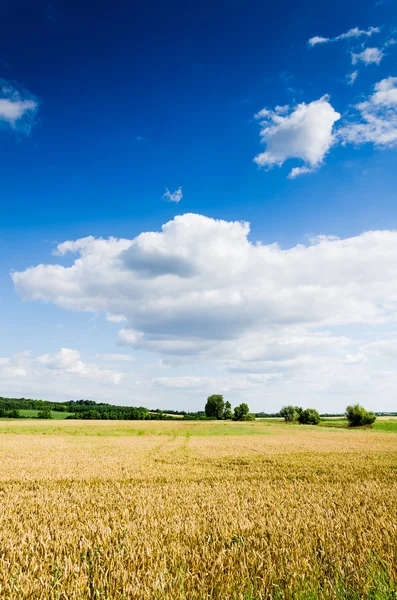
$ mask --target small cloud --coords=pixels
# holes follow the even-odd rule
[[[183,198],[182,187],[180,186],[179,188],[172,193],[166,187],[166,191],[162,198],[170,202],[172,202],[179,203],[182,199]]]
[[[136,136],[136,140],[139,141],[145,141],[146,139],[145,137],[141,136]]]
[[[315,36],[311,38],[310,38],[308,42],[308,44],[312,47],[318,44],[323,44],[332,41],[330,38],[327,38],[319,36]]]
[[[366,65],[373,64],[379,65],[383,58],[384,54],[382,50],[378,48],[375,47],[371,48],[367,48],[362,52],[357,54],[353,53],[352,56],[352,64],[354,65],[361,61]]]
[[[289,111],[289,105],[281,105],[283,106],[277,105],[275,108],[275,112],[279,114],[283,114]]]
[[[347,75],[346,77],[348,84],[349,85],[353,85],[356,80],[358,75],[358,71],[357,70]]]
[[[340,40],[352,38],[356,38],[360,37],[365,36],[369,37],[376,33],[380,33],[380,28],[378,27],[370,27],[366,30],[361,30],[357,27],[351,29],[347,32],[335,38],[335,40]]]
[[[293,179],[300,175],[304,174],[308,174],[312,172],[313,172],[314,169],[306,167],[302,166],[304,167],[297,167],[293,168],[288,176],[289,179]]]
[[[3,79],[0,79],[0,121],[8,124],[16,132],[26,135],[30,134],[39,105],[38,101],[26,90],[19,91],[15,86]]]
[[[125,321],[127,319],[122,315],[120,315],[108,313],[106,316],[106,319],[107,321],[117,323]]]
[[[369,37],[376,33],[380,32],[380,27],[370,27],[366,30],[362,30],[357,27],[355,27],[340,35],[333,38],[328,38],[320,36],[315,36],[309,39],[308,43],[311,48],[317,45],[322,44],[353,38],[358,38],[364,36]]]
[[[260,120],[261,131],[260,135],[262,140],[266,145],[266,150],[255,157],[254,161],[258,166],[270,169],[276,166],[282,166],[287,159],[292,158],[300,159],[304,162],[303,166],[293,168],[289,177],[294,178],[299,175],[310,173],[322,164],[324,158],[334,142],[333,125],[341,117],[330,104],[328,95],[308,104],[302,103],[293,108],[278,107],[279,110],[270,111],[266,108],[257,113],[256,118]]]

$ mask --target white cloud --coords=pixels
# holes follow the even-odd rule
[[[26,377],[28,375],[27,374],[26,370],[20,367],[12,366],[8,366],[3,368],[0,370],[0,378],[3,379],[9,379],[22,377]]]
[[[119,323],[124,321],[127,319],[122,315],[117,315],[109,313],[106,316],[106,320],[110,322]]]
[[[368,37],[372,36],[372,35],[380,32],[380,27],[370,27],[366,30],[362,30],[357,27],[355,27],[333,39],[338,40],[340,40],[352,38],[356,38],[364,36]]]
[[[356,80],[358,75],[358,71],[356,69],[355,71],[351,73],[346,76],[348,84],[351,85],[353,85]]]
[[[182,200],[183,196],[182,189],[181,185],[179,188],[172,193],[166,187],[166,191],[164,195],[163,194],[163,199],[164,199],[171,202],[178,203]]]
[[[357,354],[359,350],[346,348],[346,340],[320,330],[346,325],[375,326],[384,323],[397,324],[397,231],[375,231],[342,240],[324,236],[313,239],[309,245],[300,245],[283,250],[277,244],[263,245],[248,241],[249,227],[248,223],[220,221],[192,214],[177,217],[164,225],[161,232],[146,232],[130,240],[87,238],[59,245],[62,254],[68,247],[79,254],[72,266],[40,265],[12,275],[17,290],[23,298],[51,302],[65,309],[126,315],[126,327],[119,334],[122,343],[167,357],[170,365],[185,364],[199,360],[222,365],[231,370],[243,369],[256,373],[289,371],[302,368],[307,360],[319,360],[323,347],[328,354]],[[101,377],[99,371],[82,362],[78,351],[63,350],[54,356],[44,355],[39,361],[48,367],[87,377]],[[102,376],[112,379],[114,374],[110,372]]]
[[[37,358],[37,362],[49,369],[63,373],[80,376],[80,377],[102,381],[108,381],[115,384],[119,383],[122,374],[112,370],[106,370],[100,369],[97,365],[85,363],[81,360],[81,356],[80,352],[72,349],[65,348],[61,348],[57,354],[45,354]]]
[[[371,48],[367,48],[361,52],[356,54],[352,52],[352,64],[354,65],[361,61],[366,65],[373,64],[379,65],[383,58],[384,54],[382,50],[376,47]]]
[[[370,27],[366,30],[359,29],[358,27],[355,27],[338,36],[331,38],[327,38],[320,36],[315,36],[309,39],[308,44],[312,47],[317,45],[349,39],[363,37],[369,37],[373,35],[380,32],[380,27]]]
[[[295,167],[293,168],[288,176],[288,178],[293,179],[300,175],[305,174],[311,173],[313,170],[313,169],[308,167],[302,166],[304,167]]]
[[[3,384],[8,381],[19,380],[27,377],[27,373],[26,366],[30,356],[30,352],[19,352],[14,354],[10,357],[4,357],[0,358],[0,381],[1,379]]]
[[[0,121],[7,123],[13,129],[19,133],[29,135],[39,106],[38,101],[32,97],[32,95],[25,91],[19,91],[11,84],[5,80],[0,78]]]
[[[371,143],[378,146],[390,147],[397,145],[397,77],[389,77],[382,80],[375,85],[373,94],[365,101],[357,104],[355,108],[359,117],[358,121],[355,113],[353,120],[338,131],[338,136],[343,143],[352,143],[356,144]]]
[[[188,213],[163,225],[162,232],[146,232],[132,239],[96,239],[91,237],[58,245],[61,256],[68,251],[78,254],[70,266],[43,264],[12,275],[17,291],[26,299],[40,299],[66,309],[125,315],[127,320],[119,335],[123,343],[143,352],[134,354],[134,364],[118,354],[103,354],[84,361],[79,351],[66,348],[34,358],[24,353],[0,360],[0,376],[4,393],[17,396],[52,398],[88,398],[123,404],[196,410],[202,408],[209,393],[222,393],[234,404],[247,400],[252,410],[277,410],[286,403],[316,406],[321,410],[343,410],[348,403],[360,401],[370,408],[390,410],[395,406],[397,337],[397,231],[371,231],[347,239],[325,236],[312,237],[307,245],[299,244],[288,249],[250,242],[248,223],[220,221]],[[390,102],[390,84],[383,84],[377,88],[378,101]],[[107,369],[109,360],[117,365],[117,371]],[[147,351],[155,354],[152,363],[147,363]],[[390,339],[385,340],[384,328],[390,333]]]
[[[312,47],[319,44],[324,44],[329,42],[332,41],[330,38],[326,38],[321,36],[315,36],[311,38],[310,38],[308,42],[308,44]]]
[[[296,158],[304,161],[303,167],[294,168],[289,176],[293,178],[298,175],[310,172],[320,166],[325,156],[334,142],[333,128],[334,124],[340,117],[329,102],[329,96],[325,96],[308,104],[302,103],[291,109],[289,114],[284,116],[278,112],[264,109],[255,116],[260,120],[262,142],[266,143],[266,150],[255,157],[254,161],[261,167],[271,168],[275,166],[281,166],[288,158]]]

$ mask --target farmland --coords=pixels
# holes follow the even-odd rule
[[[19,412],[22,418],[30,419],[34,419],[38,418],[39,410],[20,409]],[[51,419],[58,420],[63,420],[67,418],[72,413],[64,412],[60,412],[52,410],[51,413]],[[0,422],[4,420],[13,420],[15,419],[6,418],[2,417],[4,418],[0,418]]]
[[[280,422],[260,421],[251,423],[205,422],[27,421],[0,422],[0,597],[6,599],[75,600],[84,598],[123,599],[234,599],[238,600],[283,599],[373,598],[379,600],[397,597],[397,451],[396,420],[379,420],[373,429],[348,430],[337,427],[286,425]]]

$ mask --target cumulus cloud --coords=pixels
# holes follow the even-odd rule
[[[357,53],[352,53],[352,64],[354,65],[361,61],[366,65],[373,64],[379,65],[382,60],[384,56],[384,52],[380,49],[376,47],[371,48],[367,48],[361,52],[356,54]]]
[[[29,93],[25,90],[19,90],[13,85],[5,80],[0,78],[0,123],[3,122],[19,133],[26,135],[30,134],[39,105],[37,100]]]
[[[380,32],[380,27],[370,27],[366,30],[363,30],[357,27],[355,27],[338,36],[332,38],[328,38],[320,36],[315,36],[310,38],[308,42],[309,46],[313,47],[319,44],[322,44],[339,41],[348,39],[364,37],[371,37],[372,35]]]
[[[250,407],[256,410],[277,410],[285,403],[306,403],[325,409],[343,410],[348,396],[350,401],[365,401],[369,408],[390,409],[395,404],[397,339],[397,231],[371,231],[345,239],[328,236],[313,237],[306,243],[283,249],[277,244],[264,244],[250,240],[249,223],[217,220],[187,213],[166,223],[159,232],[145,232],[132,239],[103,239],[90,237],[58,245],[57,254],[76,253],[73,264],[42,264],[11,275],[22,298],[51,302],[64,309],[125,316],[118,341],[144,353],[134,354],[135,362],[124,360],[124,354],[104,354],[85,360],[78,351],[66,348],[33,359],[25,354],[0,360],[0,376],[3,388],[9,394],[41,397],[76,398],[89,397],[118,403],[122,396],[128,404],[168,407],[171,399],[175,407],[200,409],[208,393],[226,393],[232,403],[244,401],[248,389]],[[377,102],[393,103],[393,88],[389,82],[377,87]],[[146,364],[147,352],[154,353],[154,364]],[[109,368],[109,361],[118,366],[116,372]],[[385,340],[385,325],[391,337]]]
[[[122,374],[112,370],[106,370],[100,369],[97,365],[85,363],[81,360],[81,356],[80,352],[72,349],[65,348],[61,348],[59,352],[53,355],[45,354],[37,358],[37,362],[52,370],[63,373],[75,375],[84,378],[93,379],[103,381],[108,381],[115,384],[119,383]]]
[[[375,85],[373,94],[366,100],[360,103],[355,106],[356,112],[349,123],[343,127],[338,133],[339,137],[343,143],[352,143],[356,144],[371,143],[378,146],[391,147],[397,145],[397,77],[389,77],[382,80]]]
[[[89,238],[61,244],[58,248],[61,253],[68,249],[78,254],[72,266],[41,265],[11,274],[16,288],[23,298],[51,302],[65,309],[126,315],[127,320],[119,335],[120,342],[131,347],[160,354],[172,365],[200,360],[219,364],[233,372],[270,373],[295,371],[322,361],[323,353],[341,356],[358,354],[360,350],[349,347],[350,341],[331,332],[333,327],[353,324],[374,327],[386,323],[397,324],[397,231],[373,231],[345,239],[323,236],[312,239],[308,244],[282,249],[277,244],[265,245],[249,241],[249,223],[217,220],[194,214],[185,214],[164,225],[161,232],[146,232],[132,239],[101,239]],[[59,370],[86,377],[101,377],[100,372],[82,361],[78,352],[65,349],[55,355],[44,355],[39,361],[51,370]],[[113,379],[115,374],[105,371],[103,377]]]
[[[181,185],[178,189],[171,193],[167,187],[164,196],[163,194],[163,199],[164,199],[170,202],[179,203],[182,199],[183,197],[182,188]]]
[[[261,130],[260,134],[262,142],[266,144],[266,150],[256,156],[254,160],[259,167],[271,168],[275,166],[282,166],[287,159],[294,158],[303,160],[304,164],[302,167],[295,167],[290,174],[291,178],[312,171],[321,165],[325,156],[334,142],[333,125],[341,117],[330,104],[328,95],[308,104],[301,103],[284,115],[285,111],[271,111],[264,109],[255,116],[260,120]]]
[[[30,353],[26,351],[15,353],[9,357],[0,357],[0,379],[3,385],[8,381],[20,380],[22,378],[26,378],[28,374],[27,371],[27,364],[30,358]]]

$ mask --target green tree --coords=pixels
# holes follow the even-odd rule
[[[302,410],[302,411],[300,415],[298,416],[298,420],[300,424],[308,424],[315,425],[319,424],[321,419],[317,410],[308,408],[310,409]]]
[[[234,408],[234,420],[239,421],[252,420],[256,419],[254,415],[250,414],[248,405],[245,402]]]
[[[208,397],[207,402],[205,406],[205,411],[206,417],[213,417],[217,419],[223,419],[223,413],[225,405],[223,398],[223,395],[212,395]]]
[[[231,409],[231,405],[230,402],[226,401],[224,406],[223,415],[223,419],[233,419],[233,413]]]
[[[376,419],[375,413],[366,411],[363,407],[358,404],[355,405],[351,405],[346,408],[345,416],[348,421],[350,427],[369,425],[373,424]]]
[[[290,405],[286,406],[284,406],[280,411],[280,415],[284,418],[286,422],[292,422],[296,421],[303,410],[302,408]]]
[[[20,412],[19,409],[13,408],[7,414],[6,412],[6,416],[10,418],[14,418],[16,419],[21,418]]]
[[[38,413],[38,418],[41,419],[52,419],[51,408],[48,406],[44,406]]]

